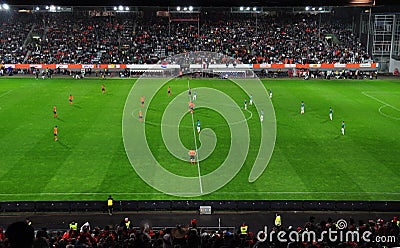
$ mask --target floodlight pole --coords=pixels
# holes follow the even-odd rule
[[[168,25],[169,39],[171,39],[171,18],[169,13],[168,18]]]
[[[168,7],[168,35],[170,40],[171,35],[170,26],[171,19],[170,15],[171,15],[170,11],[170,7]]]
[[[256,35],[258,35],[258,14],[257,16],[258,13],[257,12],[255,13],[256,17]]]
[[[319,13],[319,18],[318,31],[318,35],[320,41],[321,39],[321,23],[322,13]]]
[[[392,27],[391,41],[390,52],[389,59],[391,59],[393,55],[393,54],[395,39],[394,40],[396,33],[396,28]],[[395,26],[397,21],[397,16],[395,15],[393,15],[393,26]]]
[[[369,50],[370,36],[371,22],[371,18],[372,12],[371,14],[372,10],[370,6],[369,12],[368,25],[367,40],[367,51],[369,54]],[[372,52],[371,53],[372,55]]]

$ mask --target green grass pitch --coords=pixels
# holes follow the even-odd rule
[[[274,152],[267,168],[255,182],[249,183],[248,178],[260,141],[260,123],[257,111],[251,106],[243,113],[249,125],[250,149],[245,163],[237,175],[225,186],[210,194],[189,199],[237,199],[386,200],[400,200],[400,82],[396,80],[290,80],[277,79],[263,81],[265,88],[273,90],[272,102],[275,109],[277,128],[277,134]],[[127,158],[122,137],[122,117],[125,101],[134,83],[135,79],[50,79],[42,80],[1,78],[0,86],[0,201],[29,200],[105,200],[110,193],[117,200],[166,199],[184,199],[159,192],[148,185],[138,176]],[[150,150],[163,167],[172,173],[184,176],[197,176],[197,166],[176,159],[164,147],[160,132],[162,111],[176,95],[188,90],[187,79],[175,79],[168,83],[174,95],[168,98],[166,84],[149,104],[149,111],[146,116],[146,135]],[[210,157],[200,163],[201,175],[212,172],[223,162],[228,152],[230,139],[228,122],[218,113],[206,108],[195,109],[194,118],[201,120],[202,128],[212,128],[219,139]],[[238,86],[226,80],[210,79],[190,79],[191,88],[207,87],[226,92],[240,107],[248,97]],[[179,130],[180,139],[186,147],[193,147],[194,139],[191,115],[187,114],[181,120]],[[59,141],[53,141],[53,128],[58,125]],[[342,119],[346,124],[346,133],[343,137],[340,131]],[[305,115],[300,115],[300,102],[305,101]],[[53,118],[53,105],[57,106],[59,119]],[[330,105],[333,109],[333,122],[328,117]],[[68,101],[69,94],[74,95],[74,104],[70,105]],[[106,88],[106,94],[101,93],[102,82]],[[140,109],[139,98],[138,105],[131,108]]]

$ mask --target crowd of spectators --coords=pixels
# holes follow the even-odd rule
[[[222,12],[217,15],[205,12],[200,13],[196,20],[188,21],[170,21],[166,17],[146,16],[136,13],[119,15],[111,17],[92,17],[83,11],[82,13],[54,13],[26,16],[21,19],[20,14],[3,21],[0,32],[1,46],[0,63],[70,63],[93,64],[103,63],[116,64],[153,64],[164,60],[168,57],[195,51],[205,51],[221,53],[233,59],[230,63],[296,63],[300,64],[315,63],[361,63],[371,61],[371,58],[352,31],[351,24],[338,21],[333,14],[316,15],[294,14],[281,14],[276,16],[235,14]],[[211,58],[205,63],[212,63]]]
[[[47,230],[46,228],[35,230],[30,220],[12,223],[6,229],[0,228],[0,248],[12,247],[25,248],[48,248],[97,247],[110,248],[114,247],[133,248],[148,248],[152,247],[163,248],[210,248],[227,247],[282,248],[319,248],[338,247],[343,248],[352,247],[391,247],[399,245],[399,222],[395,216],[390,220],[385,221],[381,219],[356,222],[349,218],[347,226],[342,226],[339,220],[335,221],[330,218],[318,222],[311,216],[307,222],[301,226],[284,225],[279,214],[279,221],[276,220],[267,234],[264,229],[256,229],[243,223],[235,230],[218,229],[213,230],[205,229],[199,226],[196,219],[192,219],[188,225],[177,225],[172,228],[164,228],[154,229],[146,223],[139,227],[135,227],[129,218],[124,218],[119,224],[102,227],[92,227],[90,223],[86,222],[79,228],[78,223],[72,221],[64,231]],[[359,232],[359,240],[345,237],[348,231]],[[304,232],[314,232],[317,238],[307,241],[307,235],[301,238]],[[337,231],[338,235],[334,236],[325,235],[330,231]],[[292,240],[296,235],[300,237],[298,241]],[[363,240],[363,236],[369,237],[369,241]],[[281,230],[285,235],[278,235]],[[367,232],[372,235],[363,235]],[[292,236],[291,232],[297,234]]]
[[[23,63],[26,56],[31,46],[25,44],[25,42],[31,29],[34,28],[34,24],[29,21],[29,19],[23,18],[19,18],[15,15],[14,17],[6,21],[1,22],[0,29],[0,63],[13,63],[11,64]]]

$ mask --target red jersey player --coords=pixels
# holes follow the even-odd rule
[[[142,122],[143,122],[143,115],[141,109],[139,112],[139,121]]]
[[[54,104],[53,109],[54,118],[58,118],[57,112],[57,108]]]
[[[190,159],[190,163],[193,164],[197,163],[196,162],[195,159],[196,151],[194,150],[189,150],[188,154],[189,154]]]
[[[194,105],[192,101],[190,101],[189,104],[189,110],[192,115],[194,112]]]
[[[141,98],[141,107],[144,107],[144,103],[145,99],[143,95]]]
[[[58,128],[56,125],[53,130],[54,136],[54,141],[58,141]]]

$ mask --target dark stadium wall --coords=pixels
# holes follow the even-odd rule
[[[218,200],[212,201],[190,200],[149,200],[147,201],[115,201],[114,210],[119,212],[136,211],[198,211],[201,206],[211,206],[212,211],[344,211],[389,212],[394,212],[400,209],[400,201],[319,201],[297,200],[276,200],[272,201],[256,200],[252,201],[240,200]],[[0,203],[0,212],[84,212],[107,211],[106,201],[25,201],[23,202],[4,202]]]

